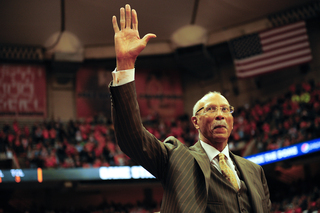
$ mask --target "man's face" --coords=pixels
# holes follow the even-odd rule
[[[200,138],[203,141],[216,147],[216,145],[220,146],[224,148],[228,141],[230,135],[233,128],[233,117],[231,113],[223,113],[220,107],[229,107],[229,102],[222,95],[218,94],[211,94],[204,97],[201,101],[196,108],[198,110],[204,107],[203,109],[199,111],[196,115],[192,117],[192,121],[196,129],[198,129]],[[217,112],[210,112],[207,110],[211,107],[216,107],[218,108]]]

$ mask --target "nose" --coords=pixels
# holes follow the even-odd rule
[[[222,108],[218,108],[218,112],[217,110],[215,119],[217,120],[221,120],[225,119],[225,117],[221,109]]]

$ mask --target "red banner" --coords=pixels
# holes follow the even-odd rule
[[[22,65],[4,64],[0,64],[0,116],[13,116],[18,117],[33,116],[46,117],[46,75],[44,66],[32,65]]]
[[[159,71],[148,71],[136,70],[136,87],[139,105],[140,106],[141,116],[144,117],[156,115],[163,119],[168,119],[170,120],[184,114],[183,99],[183,94],[181,80],[179,73],[176,71],[169,70]]]
[[[135,77],[138,100],[142,117],[144,117],[156,115],[164,119],[171,119],[183,114],[184,113],[183,102],[183,96],[182,87],[179,74],[173,71],[157,71],[157,72],[145,70],[136,70]],[[80,118],[84,118],[91,117],[95,115],[103,115],[110,118],[111,114],[111,105],[110,96],[108,88],[108,84],[112,81],[112,76],[111,71],[97,68],[80,68],[77,73],[76,93],[77,115]]]
[[[111,72],[103,69],[95,68],[80,68],[77,73],[76,88],[76,96],[77,118],[84,118],[91,117],[97,115],[102,115],[106,117],[111,118],[111,105],[110,96],[108,88],[108,84],[111,82],[112,78]]]

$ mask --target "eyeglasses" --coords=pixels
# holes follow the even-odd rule
[[[220,108],[222,113],[227,114],[229,114],[230,112],[230,114],[234,112],[234,107],[232,106],[223,106],[219,107],[215,106],[211,106],[206,108],[205,109],[203,113],[203,114],[210,113],[214,113],[218,112],[218,108]],[[199,109],[195,114],[195,115],[203,109],[205,108],[203,107]]]

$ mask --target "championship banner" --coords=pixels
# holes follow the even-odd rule
[[[77,73],[76,82],[76,98],[77,118],[86,118],[91,117],[97,115],[102,115],[106,117],[111,118],[111,105],[110,96],[108,88],[109,83],[112,81],[112,76],[111,72],[103,69],[95,68],[80,68]]]
[[[157,72],[145,70],[136,70],[135,74],[136,88],[139,105],[142,118],[156,115],[164,119],[172,119],[184,114],[182,85],[181,84],[180,77],[178,73],[171,71],[165,71]],[[82,68],[77,71],[76,94],[77,118],[86,118],[98,115],[103,115],[111,119],[111,102],[108,87],[109,84],[112,80],[112,71],[96,68]]]
[[[148,116],[152,116],[156,115],[165,120],[170,120],[184,114],[183,97],[183,93],[180,75],[177,71],[167,70],[160,71],[146,70],[136,70],[135,75],[137,95],[141,114],[141,117],[144,118]]]
[[[28,116],[37,117],[47,117],[46,108],[46,75],[44,66],[34,65],[24,65],[4,64],[0,64],[0,116],[17,117],[24,117]]]

